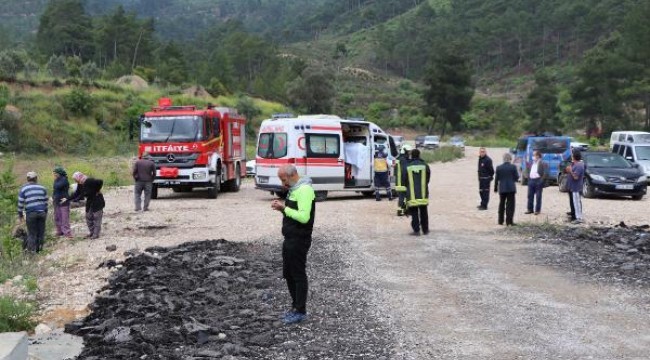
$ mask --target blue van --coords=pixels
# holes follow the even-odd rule
[[[514,152],[515,157],[514,163],[519,170],[522,185],[527,185],[528,181],[528,176],[532,163],[533,151],[538,150],[542,153],[542,158],[549,166],[549,174],[546,181],[556,183],[559,174],[561,170],[560,168],[563,161],[570,159],[571,155],[571,138],[566,136],[524,136],[518,140],[517,146]]]

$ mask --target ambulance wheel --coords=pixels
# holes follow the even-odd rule
[[[374,196],[375,192],[373,191],[363,191],[362,194],[364,197],[370,197]]]
[[[324,201],[327,199],[328,193],[327,191],[316,191],[315,194],[315,201],[317,202]]]
[[[157,185],[154,184],[152,187],[151,195],[151,199],[157,199],[158,197],[158,189]]]
[[[220,180],[218,176],[216,179],[216,183],[211,187],[208,188],[208,198],[211,199],[215,199],[217,198],[220,191]]]
[[[182,192],[181,188],[177,187],[173,187],[175,188],[172,188],[172,190],[175,194],[176,193]]]

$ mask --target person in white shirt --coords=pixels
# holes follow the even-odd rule
[[[526,214],[533,214],[537,215],[541,212],[542,200],[542,193],[545,183],[546,177],[548,173],[548,165],[542,160],[542,156],[539,150],[535,150],[533,153],[533,163],[529,172],[528,187],[528,204]]]

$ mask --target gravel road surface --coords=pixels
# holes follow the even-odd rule
[[[310,277],[315,280],[310,301],[314,303],[312,322],[332,312],[337,303],[317,298],[332,295],[316,286],[327,286],[328,282],[316,280],[319,276],[318,268],[322,262],[338,262],[342,270],[339,278],[350,288],[351,302],[363,303],[362,314],[377,328],[390,359],[589,359],[647,359],[650,346],[650,299],[647,287],[605,281],[582,270],[581,257],[565,251],[562,265],[543,260],[558,252],[559,242],[530,241],[531,234],[508,230],[496,224],[497,198],[493,195],[488,211],[478,211],[478,186],[476,178],[476,148],[467,148],[467,157],[451,163],[432,165],[431,235],[419,237],[409,236],[409,219],[395,216],[396,204],[385,200],[379,202],[356,195],[332,194],[329,200],[317,205],[316,225],[322,247],[314,247],[329,256],[311,255]],[[239,193],[224,193],[216,200],[207,200],[202,193],[177,194],[161,190],[161,199],[153,201],[150,212],[136,214],[132,209],[132,189],[118,189],[107,194],[104,235],[98,240],[58,244],[44,262],[47,274],[39,283],[41,300],[45,302],[43,321],[57,326],[88,313],[88,306],[113,270],[97,267],[103,260],[124,260],[126,250],[160,246],[176,246],[184,242],[220,238],[238,242],[260,241],[280,247],[280,217],[270,209],[271,195],[254,189],[252,182],[246,182]],[[646,224],[648,199],[639,201],[610,199],[586,199],[583,204],[587,223],[579,227],[614,225],[622,221],[632,225]],[[569,198],[554,187],[545,188],[542,213],[537,216],[524,214],[526,194],[525,187],[519,187],[515,223],[542,226],[564,225]],[[488,149],[496,166],[506,149]],[[73,228],[79,235],[85,232],[80,223]],[[340,291],[340,302],[346,302],[346,291]],[[116,245],[116,251],[106,251],[109,245]],[[335,252],[331,248],[334,242],[339,245]]]

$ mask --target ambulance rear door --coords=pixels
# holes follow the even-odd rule
[[[304,141],[305,155],[304,159],[305,169],[304,174],[312,179],[315,190],[326,191],[343,190],[345,182],[345,163],[341,130],[340,125],[329,126],[309,125],[304,127]]]

